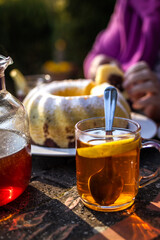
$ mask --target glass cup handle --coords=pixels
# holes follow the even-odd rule
[[[148,176],[141,176],[139,182],[140,180],[140,186],[138,187],[142,188],[158,180],[159,178],[160,180],[160,166],[154,173]],[[149,140],[143,139],[142,146],[142,148],[148,148],[152,147],[156,148],[160,153],[160,142],[159,142],[155,140]]]

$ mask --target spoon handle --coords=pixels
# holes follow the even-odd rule
[[[111,86],[107,87],[104,91],[104,104],[105,120],[105,128],[106,132],[111,131],[112,129],[113,122],[114,118],[115,111],[117,99],[117,89],[115,87]]]

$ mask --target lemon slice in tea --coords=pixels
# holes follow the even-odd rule
[[[114,141],[107,142],[97,145],[93,145],[89,143],[85,144],[87,147],[78,148],[77,151],[78,155],[84,157],[91,158],[95,158],[112,156],[124,153],[130,151],[134,150],[139,147],[140,141],[140,139],[135,140],[132,136],[131,138],[126,139],[122,139]]]

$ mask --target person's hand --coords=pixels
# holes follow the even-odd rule
[[[128,92],[129,98],[132,102],[132,105],[133,109],[137,110],[141,110],[145,113],[144,114],[153,119],[157,121],[160,121],[160,83],[156,75],[152,72],[146,62],[138,62],[129,68],[126,72],[124,76],[124,81],[123,85],[124,89]]]
[[[94,80],[96,75],[97,70],[100,65],[107,64],[112,64],[116,65],[120,67],[120,65],[117,60],[114,59],[110,57],[103,54],[99,54],[101,55],[97,55],[93,60],[90,67],[89,72],[89,78]]]

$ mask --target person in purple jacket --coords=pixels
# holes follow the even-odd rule
[[[141,110],[148,116],[155,120],[160,121],[160,78],[159,80],[155,70],[160,68],[157,64],[158,54],[160,51],[160,0],[117,0],[113,14],[106,29],[102,31],[98,34],[91,50],[86,57],[84,61],[84,74],[86,78],[94,79],[99,65],[107,63],[116,64],[124,71],[125,80],[123,86],[128,93],[133,104],[133,109]]]

